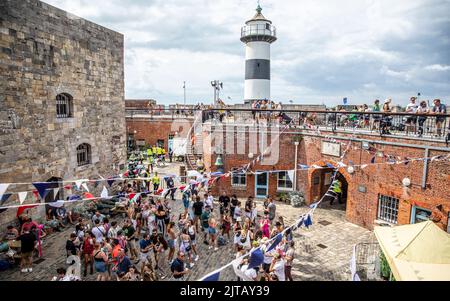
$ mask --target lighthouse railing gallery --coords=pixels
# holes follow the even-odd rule
[[[242,27],[241,30],[241,38],[249,36],[269,36],[276,37],[276,27],[272,25],[268,24],[250,24],[252,25],[247,25]]]

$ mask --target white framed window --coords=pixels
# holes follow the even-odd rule
[[[240,186],[238,187],[246,186],[246,175],[245,173],[237,172],[233,172],[232,175],[232,186]]]
[[[380,220],[386,221],[393,224],[397,224],[398,214],[399,203],[399,199],[392,197],[379,194],[378,195],[378,209],[377,218]]]
[[[278,179],[277,183],[278,183],[277,189],[280,190],[292,190],[293,188],[293,183],[289,176],[287,171],[280,171],[282,172],[278,172]]]

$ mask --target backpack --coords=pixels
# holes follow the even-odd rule
[[[218,246],[223,246],[227,244],[225,243],[227,243],[225,238],[223,236],[219,236],[218,239]]]

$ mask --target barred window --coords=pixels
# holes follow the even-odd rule
[[[278,172],[278,190],[291,190],[293,187],[292,179],[290,179],[287,171],[280,171],[282,172]]]
[[[72,96],[66,93],[61,93],[56,96],[56,110],[57,118],[68,118],[73,116],[73,100]]]
[[[378,197],[378,212],[377,217],[378,219],[386,221],[390,223],[397,224],[398,213],[399,203],[399,199],[392,197],[379,194]]]
[[[91,163],[91,147],[89,144],[83,143],[84,144],[80,144],[77,148],[77,160],[78,166],[80,166],[87,165]]]
[[[246,175],[245,173],[237,172],[233,172],[232,175],[232,186],[246,186]]]

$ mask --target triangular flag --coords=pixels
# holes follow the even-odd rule
[[[104,198],[108,198],[108,191],[106,187],[104,185],[101,193],[101,197]]]
[[[216,271],[218,272],[212,272],[202,278],[201,281],[219,281],[220,273],[220,271]]]
[[[299,164],[299,167],[302,169],[308,169],[308,165],[305,165]]]
[[[312,204],[308,207],[315,209],[316,207],[317,209],[317,207],[319,203],[320,202],[316,202]]]
[[[84,182],[81,184],[85,190],[89,192],[89,190],[87,184]]]
[[[261,249],[259,248],[252,252],[250,256],[249,261],[248,269],[250,269],[256,267],[260,265],[264,262],[264,255]]]
[[[338,167],[346,167],[347,165],[346,164],[342,162],[338,162],[337,166],[338,164]]]
[[[7,189],[9,185],[9,183],[3,183],[1,184],[0,185],[0,198],[1,198]]]
[[[42,199],[46,199],[45,198],[49,190],[54,184],[50,182],[37,182],[32,184],[36,187],[37,191],[38,189],[39,195],[40,195]]]
[[[265,252],[269,252],[273,249],[281,242],[282,238],[283,235],[280,233],[275,237],[275,241],[269,246]]]
[[[111,178],[108,178],[107,182],[110,187],[111,187],[115,180]]]
[[[334,168],[334,166],[332,164],[328,163],[326,163],[326,166],[330,168]]]
[[[1,205],[8,200],[8,198],[13,194],[9,193],[5,193],[7,194],[2,194],[0,198],[0,205]]]
[[[316,165],[312,165],[311,167],[315,169],[320,169],[323,167]]]
[[[362,164],[360,168],[363,169],[367,167],[368,165],[367,164],[363,164],[363,166]]]
[[[64,189],[69,190],[73,189],[72,188],[72,185],[70,184],[67,185],[66,186],[65,184]]]
[[[308,214],[304,222],[304,224],[308,229],[311,224],[312,226],[312,221],[311,216],[312,215]]]
[[[84,181],[85,180],[77,180],[76,179],[75,184],[79,191],[79,189],[80,189],[82,184]]]
[[[20,192],[19,191],[18,196],[21,206],[23,203],[26,199],[28,192],[26,191],[22,192]]]
[[[294,181],[294,170],[288,170],[287,173],[288,177],[290,181]]]
[[[304,221],[304,220],[303,216],[299,221],[296,226],[298,227],[296,228],[300,228],[302,225]]]
[[[376,156],[374,156],[371,160],[372,165],[374,163],[375,163]]]
[[[60,188],[58,187],[59,188],[54,188],[53,191],[53,195],[55,201],[57,198],[58,193]]]

